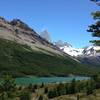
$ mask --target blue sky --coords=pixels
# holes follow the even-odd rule
[[[0,3],[0,16],[4,17],[8,20],[10,20],[14,18],[16,18],[20,19],[25,22],[35,30],[38,32],[43,31],[41,30],[46,29],[49,31],[52,41],[62,40],[67,42],[71,44],[75,47],[80,48],[78,47],[83,47],[89,45],[89,40],[93,39],[90,33],[86,32],[88,25],[89,25],[94,22],[90,14],[92,12],[100,9],[100,7],[96,6],[93,2],[90,2],[90,0],[1,0]]]

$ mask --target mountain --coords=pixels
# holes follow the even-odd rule
[[[83,52],[83,56],[96,56],[100,55],[100,51],[99,53],[100,49],[100,46],[91,45],[93,46],[89,46],[85,48],[84,48]]]
[[[14,41],[21,44],[25,44],[29,46],[31,46],[32,49],[38,51],[44,52],[45,53],[49,53],[47,52],[42,50],[42,49],[46,49],[48,52],[48,50],[53,53],[56,53],[60,55],[63,55],[63,53],[61,53],[59,48],[55,46],[51,43],[47,41],[47,40],[43,38],[32,29],[27,25],[23,22],[18,19],[15,19],[10,22],[6,21],[5,19],[1,18],[0,21],[0,38],[8,39],[9,40]]]
[[[45,76],[51,76],[55,75],[60,76],[72,74],[81,75],[88,75],[99,72],[97,71],[99,70],[92,67],[91,68],[87,65],[83,64],[78,60],[72,57],[65,53],[61,50],[54,44],[50,43],[50,42],[43,38],[38,34],[31,28],[26,24],[20,20],[19,19],[15,19],[11,21],[8,21],[1,17],[0,18],[0,74],[4,73],[5,72],[9,72],[16,76],[28,75]]]
[[[79,56],[78,55],[78,59],[83,63],[91,65],[98,67],[100,67],[100,46],[98,46],[92,45],[94,46],[89,46],[85,48],[84,47],[83,54]]]
[[[75,57],[82,54],[83,50],[84,49],[77,49],[72,47],[72,45],[66,42],[63,43],[60,39],[58,42],[55,42],[55,45],[58,47],[64,52],[71,56],[75,56]]]
[[[51,41],[49,33],[47,30],[45,30],[41,32],[40,35],[40,36],[50,42]]]
[[[67,46],[68,47],[72,47],[72,45],[66,42],[61,41],[63,40],[59,40],[56,42],[54,42],[55,45],[60,48],[61,47]]]
[[[77,56],[82,55],[83,49],[76,49],[70,46],[71,47],[65,46],[64,47],[60,47],[60,49],[64,51],[66,53],[72,56]]]
[[[93,45],[85,47],[86,48],[78,49],[74,48],[69,44],[67,42],[67,45],[57,45],[59,48],[67,54],[69,54],[69,55],[74,57],[80,61],[81,62],[85,64],[86,64],[98,67],[100,66],[100,46]]]

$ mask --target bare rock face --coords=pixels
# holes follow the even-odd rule
[[[10,22],[6,21],[3,17],[0,17],[0,22],[8,23]]]
[[[32,29],[26,24],[20,20],[18,19],[14,19],[9,23],[12,25],[23,29],[29,31],[33,31],[33,29]]]
[[[45,30],[41,32],[40,36],[49,42],[51,41],[50,35],[48,31],[46,30]]]
[[[91,46],[84,48],[83,53],[82,55],[78,56],[78,59],[83,63],[96,66],[100,67],[100,46],[92,45],[94,46]]]

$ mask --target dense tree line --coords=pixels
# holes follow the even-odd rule
[[[100,77],[96,75],[93,75],[90,80],[86,81],[76,81],[74,78],[71,83],[62,84],[61,82],[59,85],[58,85],[53,89],[48,92],[48,98],[52,98],[57,97],[62,95],[66,95],[78,93],[85,91],[83,92],[87,95],[91,95],[90,94],[94,93],[95,89],[99,89],[100,87]],[[79,98],[79,96],[76,97]]]

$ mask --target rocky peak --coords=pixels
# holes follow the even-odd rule
[[[93,56],[97,55],[97,51],[99,51],[100,50],[100,46],[92,45],[93,46],[89,46],[85,48],[84,47],[83,54],[85,56]]]
[[[25,29],[27,31],[33,31],[33,29],[32,29],[26,24],[19,19],[13,19],[10,23],[11,25],[16,26],[20,28]]]
[[[45,30],[41,32],[40,35],[40,36],[49,42],[51,41],[49,32],[46,30]]]
[[[58,47],[72,47],[72,45],[66,42],[61,41],[63,40],[59,40],[56,42],[53,43]]]
[[[93,47],[88,48],[90,47],[87,48],[83,50],[83,55],[87,55],[87,56],[91,55],[95,55],[96,51]]]
[[[4,20],[6,19],[0,16],[0,22],[6,23],[10,23],[6,20]]]

